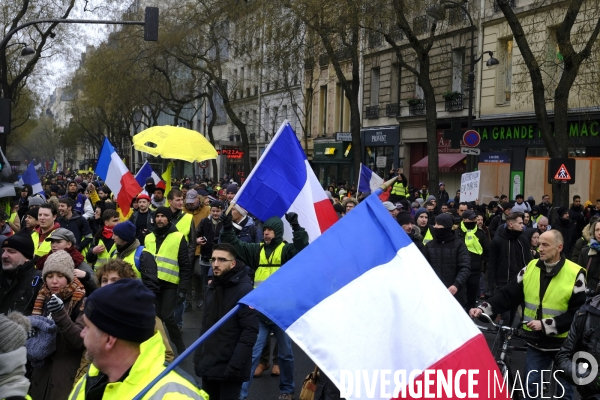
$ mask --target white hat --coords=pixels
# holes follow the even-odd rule
[[[389,201],[386,201],[382,203],[386,208],[388,211],[392,211],[396,209],[396,205]]]

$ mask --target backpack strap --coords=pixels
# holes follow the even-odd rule
[[[135,252],[134,259],[134,264],[137,270],[140,271],[140,257],[145,247],[146,246],[138,246],[138,247]]]

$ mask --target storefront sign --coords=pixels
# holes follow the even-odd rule
[[[388,127],[366,128],[360,131],[363,138],[363,144],[366,146],[390,146],[399,144],[399,126],[391,126],[393,127]]]
[[[348,146],[341,142],[322,142],[320,143],[315,143],[313,153],[313,161],[316,162],[324,161],[325,162],[348,162],[353,159],[353,155],[350,150],[346,156],[346,149]]]
[[[386,166],[387,161],[387,157],[383,156],[378,156],[376,159],[376,167],[379,168],[385,168]]]
[[[437,145],[438,153],[459,153],[461,152],[460,148],[452,148],[451,145],[451,140],[445,140],[444,137],[444,130],[438,128],[437,133]],[[460,143],[462,147],[464,144],[462,140],[461,139]]]
[[[510,156],[508,153],[494,152],[484,152],[480,154],[479,158],[479,162],[482,163],[510,163]]]
[[[336,141],[352,141],[352,133],[350,132],[337,132],[336,135]]]
[[[217,150],[217,154],[220,155],[224,155],[229,159],[242,159],[244,154],[244,152],[240,150],[234,149],[220,149],[222,150]]]

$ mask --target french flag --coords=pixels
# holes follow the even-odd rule
[[[22,184],[28,184],[32,186],[32,190],[33,194],[41,193],[44,198],[45,194],[42,185],[35,168],[33,161],[28,165],[26,170],[23,174],[21,180],[20,180]]]
[[[107,138],[105,136],[96,167],[95,172],[106,184],[110,188],[117,200],[117,203],[125,216],[129,213],[131,202],[142,190],[142,189],[132,174],[125,165],[123,161]]]
[[[155,173],[148,162],[146,161],[135,176],[135,179],[140,186],[140,187],[144,187],[146,184],[146,178],[152,177],[155,185],[161,182],[161,178]]]
[[[234,198],[233,202],[240,205],[262,221],[274,216],[283,218],[285,213],[292,212],[297,213],[299,224],[308,232],[310,242],[317,238],[339,219],[332,205],[311,168],[303,150],[287,119],[281,126],[262,156]],[[284,218],[284,238],[290,242],[293,240],[292,229]]]
[[[371,193],[377,190],[382,183],[385,181],[370,169],[361,163],[360,168],[360,172],[358,186],[358,191],[365,193]]]
[[[368,399],[427,398],[450,399],[460,398],[509,399],[506,389],[494,391],[494,375],[502,385],[502,378],[484,337],[474,323],[437,277],[419,250],[382,205],[377,190],[330,229],[314,241],[256,289],[243,298],[240,302],[256,309],[283,329],[298,346],[309,356],[340,390],[347,400]],[[359,227],[366,235],[348,235]],[[425,387],[433,396],[425,396]],[[324,255],[336,254],[333,259]],[[394,383],[396,373],[399,384]]]

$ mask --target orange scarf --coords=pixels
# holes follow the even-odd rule
[[[70,316],[73,308],[79,301],[85,297],[85,289],[79,280],[75,277],[72,283],[69,284],[56,295],[67,304],[65,304],[65,309]],[[45,303],[51,299],[52,294],[45,282],[40,290],[39,289],[38,295],[35,301],[32,315],[43,315],[43,310]],[[79,311],[83,311],[83,303],[82,303]]]

